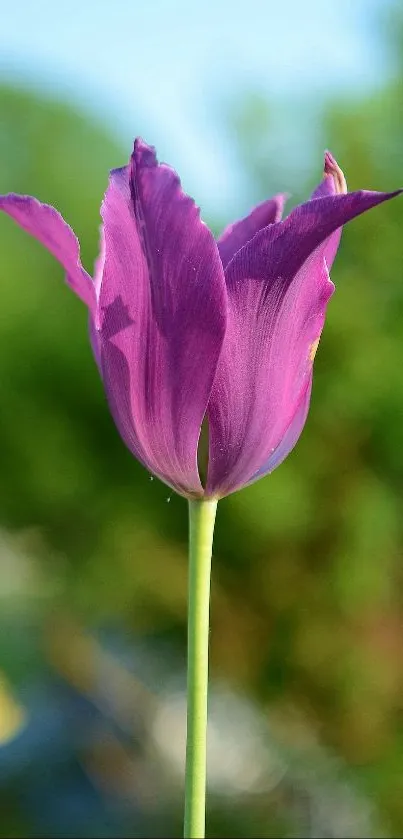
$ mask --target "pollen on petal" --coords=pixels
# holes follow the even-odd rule
[[[313,363],[317,350],[319,344],[320,338],[318,338],[310,345],[309,356],[309,360],[312,364]]]

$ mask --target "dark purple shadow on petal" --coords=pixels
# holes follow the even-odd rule
[[[162,335],[167,338],[171,338],[177,333],[177,322],[180,322],[181,313],[175,310],[173,295],[169,282],[161,283],[159,270],[156,257],[156,250],[151,241],[142,201],[147,200],[147,196],[141,196],[140,191],[141,178],[144,177],[144,170],[154,170],[158,168],[161,173],[165,165],[157,164],[155,148],[136,140],[131,160],[130,177],[130,188],[139,239],[148,268],[153,313]],[[180,186],[180,179],[169,167],[165,166],[166,171],[171,180],[171,189],[174,193]],[[189,198],[188,202],[194,204]]]
[[[130,316],[128,305],[124,303],[121,295],[118,295],[110,304],[102,307],[102,340],[109,340],[121,331],[132,325],[136,321]]]
[[[92,314],[90,314],[89,325],[90,342],[97,365],[102,377],[101,354],[101,341],[109,340],[121,331],[134,323],[134,320],[129,316],[128,306],[124,304],[121,296],[117,296],[113,302],[106,306],[101,307],[101,312],[98,312],[98,317],[102,322],[102,335],[100,329],[96,327]]]
[[[89,334],[90,342],[96,364],[98,368],[99,372],[102,378],[101,361],[101,349],[100,344],[99,333],[96,327],[93,315],[90,312],[88,326],[89,330]]]

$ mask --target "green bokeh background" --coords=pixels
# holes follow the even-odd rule
[[[310,417],[296,450],[272,476],[219,503],[213,566],[211,632],[211,682],[252,705],[267,730],[268,748],[281,754],[286,773],[272,787],[224,795],[212,788],[208,823],[210,836],[314,836],[317,823],[327,836],[403,835],[403,614],[402,579],[403,517],[403,200],[393,201],[355,221],[345,229],[332,277],[336,285],[316,362]],[[97,701],[102,679],[93,667],[99,654],[121,669],[122,681],[114,685],[123,706],[131,703],[124,673],[149,692],[149,703],[163,696],[173,671],[183,676],[186,648],[187,504],[149,476],[125,449],[113,425],[89,346],[86,311],[64,285],[61,268],[40,245],[2,216],[0,220],[0,527],[0,712],[2,716],[0,758],[0,836],[180,835],[180,780],[168,766],[162,773],[158,750],[144,759],[142,731],[120,730],[120,718]],[[59,209],[80,237],[84,264],[91,271],[98,247],[99,208],[109,168],[124,163],[129,152],[114,141],[106,125],[96,124],[74,108],[37,94],[4,86],[0,90],[0,190],[34,194]],[[345,169],[350,188],[394,189],[403,181],[403,85],[399,74],[395,81],[368,98],[329,101],[322,112],[315,167],[296,183],[283,160],[283,182],[265,151],[276,114],[270,102],[252,93],[222,115],[223,126],[233,134],[235,151],[246,174],[245,209],[280,186],[293,194],[291,204],[306,197],[319,180],[323,144],[330,146]],[[87,713],[97,726],[89,747],[85,728],[62,741],[49,721],[57,708],[63,731]],[[135,762],[138,770],[129,796],[120,795]],[[240,717],[230,736],[236,741],[241,727],[247,738],[248,726]],[[344,809],[348,815],[344,833],[334,824]],[[207,219],[217,232],[229,219]],[[45,774],[40,795],[28,793]],[[138,789],[149,790],[146,807]]]

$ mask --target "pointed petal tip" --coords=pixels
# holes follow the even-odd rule
[[[275,220],[276,222],[281,220],[285,204],[290,199],[290,193],[286,192],[282,192],[274,195],[272,200],[277,204],[277,210]]]
[[[141,137],[137,137],[134,142],[133,151],[131,157],[132,165],[136,166],[140,166],[148,168],[154,167],[158,165],[155,147],[146,143]]]
[[[0,194],[0,208],[8,212],[6,208],[14,206],[18,206],[23,207],[29,202],[33,206],[38,207],[45,206],[50,208],[50,205],[43,205],[38,199],[33,196],[11,192],[10,193]]]
[[[289,196],[288,193],[278,193],[271,198],[266,200],[255,206],[247,216],[227,226],[217,241],[222,262],[225,269],[238,251],[250,241],[259,231],[268,226],[281,220],[285,202]]]
[[[156,149],[153,145],[148,145],[141,137],[135,138],[132,155],[130,159],[129,166],[132,188],[137,179],[143,172],[146,177],[147,172],[151,174],[153,171],[161,174],[165,172],[174,178],[176,184],[181,190],[181,180],[176,170],[168,164],[158,160]]]
[[[329,149],[325,149],[324,156],[324,171],[328,173],[328,168],[337,167],[337,162],[335,158]]]
[[[147,144],[140,136],[134,139],[133,149],[129,159],[128,164],[120,167],[112,168],[109,173],[109,178],[120,178],[127,175],[128,167],[131,168],[139,166],[150,167],[158,165],[155,147]]]
[[[91,277],[85,270],[81,262],[79,240],[72,229],[54,207],[26,194],[9,193],[0,196],[0,209],[10,216],[20,227],[37,240],[54,256],[65,269],[67,283],[82,301],[92,310],[95,303],[95,294],[94,285]]]
[[[290,193],[286,192],[276,193],[276,194],[270,198],[263,201],[255,206],[249,215],[249,217],[260,217],[262,228],[270,224],[281,221],[285,203],[290,197]]]
[[[349,194],[361,197],[371,197],[375,200],[373,206],[382,203],[391,199],[398,196],[403,193],[403,187],[389,192],[385,192],[373,190],[359,190],[354,193],[349,193]]]
[[[330,151],[326,149],[324,156],[324,177],[332,176],[336,194],[347,194],[347,183],[343,172],[336,160]]]
[[[287,192],[282,192],[275,195],[274,198],[281,202],[283,206],[289,200],[291,196],[291,193]]]

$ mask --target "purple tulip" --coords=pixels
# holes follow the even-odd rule
[[[269,473],[284,460],[299,438],[308,413],[311,392],[313,360],[324,323],[326,307],[334,288],[329,276],[344,223],[397,194],[365,191],[347,193],[344,177],[333,157],[326,152],[324,178],[310,200],[294,209],[284,221],[280,221],[284,199],[281,194],[257,206],[248,216],[227,228],[216,243],[192,199],[183,193],[177,174],[165,164],[158,164],[153,149],[137,139],[129,166],[112,171],[101,211],[103,221],[101,249],[93,280],[81,265],[78,239],[56,210],[31,197],[12,194],[0,197],[0,208],[47,247],[65,268],[67,282],[89,308],[91,342],[114,419],[125,444],[149,471],[187,498],[222,497]],[[208,464],[203,487],[198,468],[198,446],[203,420],[208,423]]]

